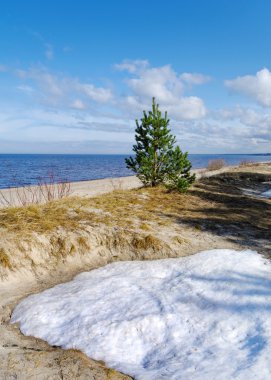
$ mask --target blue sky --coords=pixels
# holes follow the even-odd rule
[[[270,24],[271,2],[267,0],[153,0],[77,1],[61,0],[33,1],[5,0],[1,2],[0,43],[0,153],[130,153],[134,138],[134,118],[141,118],[142,110],[150,108],[151,99],[154,95],[163,110],[168,110],[172,130],[176,135],[181,148],[192,153],[258,153],[271,152],[271,73]]]

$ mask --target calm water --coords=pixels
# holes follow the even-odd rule
[[[47,177],[49,172],[53,172],[58,179],[71,181],[79,181],[103,178],[126,176],[134,174],[126,168],[124,160],[127,155],[60,155],[8,154],[0,154],[0,188],[4,188],[25,185],[36,184],[40,177],[44,178]],[[194,168],[200,168],[208,166],[208,160],[220,158],[225,160],[227,164],[232,165],[237,164],[244,160],[259,162],[260,161],[271,161],[271,155],[261,155],[189,155]]]

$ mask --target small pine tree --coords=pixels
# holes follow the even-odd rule
[[[175,147],[176,139],[171,133],[169,126],[169,121],[166,111],[163,117],[159,106],[153,97],[152,106],[152,110],[147,113],[143,110],[143,117],[140,124],[136,119],[136,127],[135,134],[136,144],[132,147],[136,157],[130,157],[125,160],[128,168],[134,171],[139,179],[147,186],[155,186],[161,183],[165,184],[170,189],[177,189],[180,191],[186,191],[196,177],[190,174],[191,164],[187,157],[187,153],[182,153],[179,147]]]
[[[191,174],[190,170],[191,170],[192,165],[188,158],[188,152],[183,153],[178,145],[175,149],[169,152],[169,163],[168,170],[165,183],[166,187],[170,190],[177,190],[180,192],[186,192],[191,185],[195,180],[195,174]]]

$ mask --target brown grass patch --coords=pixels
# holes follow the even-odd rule
[[[163,188],[154,188],[134,190],[120,190],[94,198],[82,198],[76,197],[50,202],[46,204],[0,209],[0,228],[15,233],[19,233],[21,237],[27,236],[33,232],[40,233],[47,233],[61,228],[70,231],[81,229],[90,225],[95,226],[104,225],[108,227],[115,226],[124,229],[135,230],[140,229],[144,231],[152,230],[149,223],[156,223],[161,226],[165,226],[169,224],[172,217],[180,215],[180,211],[188,202],[193,203],[191,196],[180,194],[173,194],[168,192]],[[102,211],[93,213],[93,209]]]
[[[9,256],[8,255],[4,249],[4,248],[1,247],[0,250],[0,265],[7,269],[11,269],[12,267]]]
[[[183,237],[176,235],[175,237],[174,235],[173,241],[174,241],[179,244],[181,245],[186,244],[190,243],[189,242],[189,240]]]
[[[81,236],[77,238],[77,240],[79,247],[80,248],[84,251],[89,250],[90,248],[90,246],[87,240],[88,239],[82,236]]]
[[[218,170],[226,166],[226,163],[224,159],[213,159],[215,160],[210,160],[208,163],[207,170],[212,171]]]
[[[243,160],[239,163],[239,167],[242,167],[240,168],[250,166],[254,164],[253,161],[247,160]]]
[[[139,227],[140,229],[146,231],[150,231],[152,229],[150,225],[145,223],[141,223]]]
[[[160,250],[165,245],[163,244],[162,244],[161,240],[152,235],[147,235],[147,236],[140,237],[142,236],[134,236],[132,240],[132,245],[135,249],[140,250],[146,250],[151,249],[155,251],[156,250]]]
[[[0,228],[7,229],[8,231],[19,232],[34,232],[41,233],[48,232],[60,227],[64,227],[68,225],[71,227],[73,218],[70,218],[67,212],[67,208],[60,202],[51,202],[44,205],[34,205],[23,207],[15,207],[3,209],[0,210]]]

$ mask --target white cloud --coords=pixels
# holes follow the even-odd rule
[[[53,75],[47,72],[38,70],[31,70],[29,73],[29,78],[33,79],[40,84],[44,91],[44,95],[48,94],[47,93],[56,98],[60,98],[65,95],[64,94],[66,89],[66,79],[60,79]]]
[[[96,87],[92,84],[76,82],[78,83],[74,87],[78,89],[78,91],[83,93],[89,98],[94,101],[104,103],[109,101],[112,97],[112,93],[110,89],[100,87]]]
[[[245,125],[257,128],[262,127],[267,127],[271,129],[271,113],[267,112],[262,112],[262,110],[247,107],[235,106],[237,107],[222,109],[212,115],[217,119],[230,120],[238,120],[244,125]]]
[[[81,99],[76,99],[71,103],[71,107],[76,109],[83,110],[86,108],[84,104]]]
[[[239,120],[237,118],[227,120],[207,118],[209,119],[177,122],[172,123],[172,129],[177,138],[178,141],[183,149],[187,150],[191,153],[248,153],[267,152],[271,150],[271,130],[264,127],[255,128],[255,127],[245,125]]]
[[[114,65],[115,69],[119,70],[120,71],[127,71],[130,73],[135,73],[145,69],[149,66],[149,64],[148,60],[124,60],[122,63]]]
[[[262,112],[262,110],[252,109],[254,108],[242,107],[239,106],[231,109],[224,109],[219,111],[218,115],[214,115],[218,120],[222,120],[222,122],[229,122],[236,125],[241,137],[246,136],[249,140],[248,145],[248,149],[251,144],[255,144],[256,142],[260,144],[265,144],[270,147],[266,150],[271,150],[271,112]],[[237,140],[242,142],[242,139]]]
[[[183,84],[176,74],[169,65],[161,67],[155,68],[149,68],[145,70],[136,78],[131,79],[127,80],[128,85],[133,91],[136,95],[147,98],[151,98],[154,96],[160,101],[158,102],[169,104],[176,101],[181,95],[183,91]]]
[[[147,61],[140,61],[126,61],[116,66],[120,69],[126,71],[130,74],[134,74],[132,78],[127,78],[126,83],[132,93],[128,94],[122,101],[123,106],[134,108],[133,110],[144,109],[146,104],[150,104],[151,98],[155,97],[161,108],[166,108],[171,116],[178,119],[195,119],[204,117],[207,112],[203,100],[195,96],[183,96],[187,85],[203,84],[210,79],[201,74],[185,73],[180,75],[175,72],[170,65],[158,67],[150,67]]]
[[[21,86],[17,86],[17,89],[20,91],[24,92],[26,94],[33,94],[34,90],[35,91],[31,86],[23,85],[19,85]]]
[[[106,153],[110,143],[110,151],[117,153],[123,152],[127,154],[133,145],[135,122],[128,117],[106,116],[106,112],[94,116],[93,111],[83,110],[79,107],[68,110],[33,109],[17,109],[11,108],[0,115],[0,134],[5,136],[6,146],[11,148],[13,140],[18,143],[17,150],[28,147],[33,153],[40,146],[44,152],[57,151],[57,143],[62,151],[71,152],[95,152]],[[239,108],[222,110],[201,120],[190,120],[172,119],[170,125],[172,133],[176,135],[178,142],[183,150],[187,150],[191,153],[248,152],[262,152],[271,151],[271,113],[262,114],[256,110]],[[141,115],[143,109],[138,109],[136,117]],[[168,108],[169,116],[173,110]],[[93,145],[93,141],[97,141],[96,147]],[[69,145],[74,144],[74,149]]]
[[[180,79],[185,82],[192,85],[198,85],[206,83],[212,79],[210,78],[212,77],[197,73],[184,73],[180,75]]]
[[[225,83],[226,87],[227,87],[234,92],[246,95],[257,101],[261,105],[267,107],[271,107],[271,73],[266,67],[256,73],[256,75],[252,75],[240,76],[232,80],[226,80]]]
[[[81,147],[87,151],[86,141],[105,141],[99,149],[102,154],[106,152],[106,146],[110,146],[110,151],[120,152],[119,141],[128,153],[131,148],[134,138],[134,118],[141,118],[143,109],[147,111],[151,108],[151,99],[154,95],[162,111],[168,111],[172,131],[177,137],[182,148],[192,153],[203,152],[262,152],[271,151],[271,112],[258,106],[225,108],[208,112],[202,99],[191,92],[195,85],[206,83],[210,78],[198,73],[178,73],[169,65],[153,67],[146,61],[124,61],[116,67],[124,72],[124,84],[121,88],[122,93],[119,95],[108,86],[99,86],[86,80],[49,71],[43,66],[26,69],[8,70],[16,75],[18,81],[13,88],[21,91],[20,102],[24,100],[23,93],[28,107],[17,109],[15,102],[6,116],[0,115],[0,131],[7,141],[21,141],[22,145],[33,142],[41,145],[45,142],[54,144],[74,141],[78,153]],[[32,109],[28,108],[30,104],[28,96],[33,98]],[[262,82],[258,79],[256,88]],[[267,69],[267,79],[271,75]],[[3,99],[2,108],[5,109]]]
[[[81,82],[76,78],[53,74],[51,73],[43,67],[36,68],[31,68],[27,70],[16,70],[15,72],[18,77],[25,82],[19,86],[21,89],[29,87],[28,81],[33,89],[36,89],[35,97],[39,96],[39,100],[48,105],[57,107],[60,106],[78,108],[82,109],[87,108],[87,103],[90,102],[105,103],[110,101],[113,97],[111,89],[101,87],[97,87],[90,83]],[[76,100],[80,98],[80,102]]]
[[[204,103],[201,98],[190,96],[192,97],[184,97],[180,99],[176,105],[171,105],[167,106],[168,113],[174,117],[178,119],[183,119],[188,120],[199,119],[205,117],[207,112]]]
[[[190,120],[201,118],[205,116],[207,112],[203,100],[196,96],[184,96],[187,84],[199,84],[207,79],[200,74],[192,74],[186,73],[182,75],[178,75],[169,65],[158,67],[150,67],[147,61],[125,61],[119,65],[119,69],[124,70],[128,73],[129,77],[124,80],[127,87],[126,94],[119,96],[113,95],[111,88],[99,87],[91,83],[80,81],[79,79],[66,76],[53,74],[43,67],[31,68],[27,70],[16,70],[16,75],[24,82],[18,87],[26,92],[31,87],[35,93],[35,99],[49,106],[72,108],[80,110],[88,110],[95,103],[112,107],[118,112],[124,113],[129,117],[137,115],[144,109],[150,109],[152,96],[155,96],[160,105],[162,110],[167,109],[171,118]]]
[[[31,142],[36,141],[41,144],[45,142],[77,141],[82,143],[87,140],[111,141],[115,143],[117,148],[118,142],[130,142],[131,145],[133,140],[134,122],[125,119],[101,116],[94,116],[87,113],[81,114],[79,109],[78,112],[71,110],[56,111],[42,110],[37,108],[32,110],[28,109],[10,109],[0,115],[0,132],[5,137],[6,141],[10,141],[14,140],[24,142]]]
[[[51,154],[90,154],[99,154],[103,153],[110,154],[127,154],[130,150],[132,142],[130,141],[117,141],[119,142],[108,140],[102,140],[90,138],[85,138],[80,141],[76,141],[73,139],[65,141],[49,141],[43,140],[42,142],[37,140],[35,141],[27,140],[24,141],[13,139],[14,140],[0,139],[0,149],[2,153],[26,153]]]

